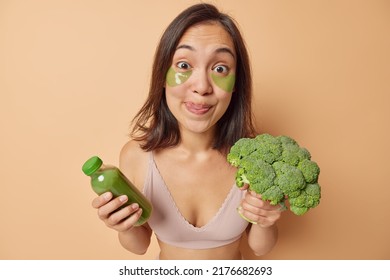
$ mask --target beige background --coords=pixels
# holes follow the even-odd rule
[[[90,155],[98,154],[107,162],[117,165],[119,150],[127,140],[129,122],[146,98],[154,49],[164,28],[181,10],[198,1],[138,1],[0,0],[0,123],[1,127],[0,164],[1,175],[0,214],[0,259],[154,259],[157,253],[156,239],[146,255],[139,257],[121,249],[114,232],[105,227],[90,204],[94,196],[87,177],[81,173],[81,165]],[[390,114],[390,1],[383,0],[351,1],[321,0],[293,1],[221,0],[212,2],[236,18],[246,39],[252,61],[255,95],[254,107],[258,126],[265,132],[290,135],[310,150],[322,170],[320,179],[323,189],[323,198],[319,207],[300,218],[285,212],[280,223],[280,239],[274,250],[263,258],[274,259],[390,259],[390,213],[389,198],[390,136],[389,126]]]

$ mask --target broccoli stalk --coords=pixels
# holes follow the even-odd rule
[[[227,156],[227,160],[232,166],[237,167],[236,178],[236,183],[238,187],[242,187],[245,183],[249,185],[249,189],[261,195],[263,200],[268,200],[273,205],[280,204],[285,207],[284,201],[288,199],[290,206],[290,210],[297,215],[303,215],[311,208],[318,206],[321,196],[321,188],[318,182],[320,169],[316,162],[311,160],[311,156],[308,150],[299,146],[295,140],[287,136],[279,136],[275,137],[269,134],[261,134],[253,138],[241,138],[232,146]]]

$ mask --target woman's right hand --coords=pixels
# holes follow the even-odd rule
[[[138,220],[142,214],[142,210],[136,202],[123,208],[119,210],[118,209],[122,206],[128,201],[128,197],[124,195],[114,198],[111,192],[106,192],[95,198],[92,202],[92,206],[97,209],[98,217],[105,223],[107,227],[111,228],[119,232],[123,232],[133,228],[135,224]]]

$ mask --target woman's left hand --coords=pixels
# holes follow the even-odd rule
[[[282,209],[281,205],[271,205],[269,201],[263,201],[260,194],[258,194],[253,191],[249,190],[246,184],[242,189],[248,189],[241,204],[238,209],[238,211],[243,218],[254,224],[256,224],[262,227],[269,227],[275,224],[276,221],[281,217],[281,213]]]

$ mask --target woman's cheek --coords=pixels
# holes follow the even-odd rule
[[[182,84],[188,80],[192,73],[192,71],[180,72],[176,72],[171,66],[168,71],[166,75],[166,80],[167,84],[171,87],[177,86]]]
[[[220,76],[212,72],[211,77],[216,86],[223,90],[223,91],[231,93],[233,91],[235,84],[235,74],[230,74],[226,76]]]

